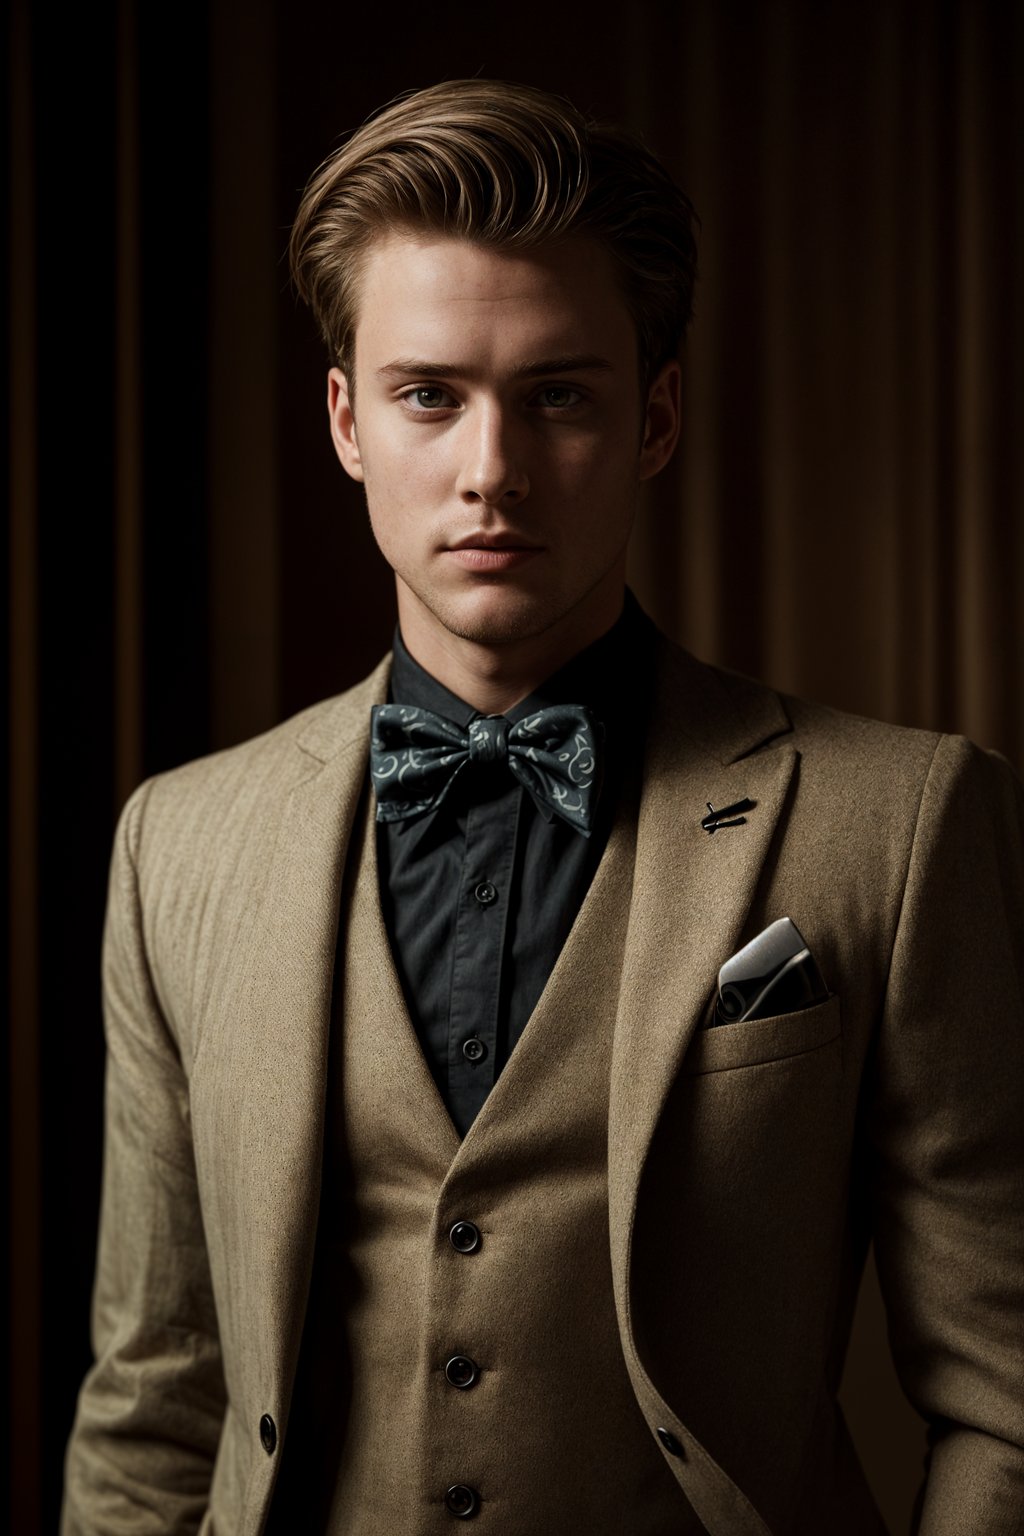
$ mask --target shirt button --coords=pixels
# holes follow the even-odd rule
[[[460,1389],[468,1389],[475,1384],[479,1376],[479,1369],[475,1362],[468,1357],[457,1355],[448,1360],[445,1367],[445,1375],[450,1384]]]
[[[277,1432],[274,1420],[269,1414],[263,1414],[259,1423],[259,1432],[261,1444],[268,1455],[274,1452],[277,1441]]]
[[[449,1239],[453,1247],[460,1253],[467,1254],[475,1252],[481,1245],[481,1234],[477,1226],[472,1222],[460,1220],[451,1227],[449,1234]]]
[[[496,887],[491,883],[486,881],[478,884],[475,888],[474,894],[478,902],[482,905],[490,905],[497,899],[498,893]]]
[[[447,1489],[444,1498],[444,1503],[451,1514],[458,1518],[470,1518],[476,1514],[480,1506],[480,1496],[475,1489],[467,1485],[453,1485]]]
[[[674,1456],[685,1459],[685,1455],[683,1447],[675,1435],[665,1427],[659,1427],[656,1432],[663,1446],[668,1453]]]
[[[477,1063],[483,1060],[487,1054],[487,1048],[485,1043],[476,1037],[470,1037],[463,1042],[462,1051],[465,1058],[472,1063]]]

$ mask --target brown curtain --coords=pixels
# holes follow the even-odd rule
[[[360,493],[337,468],[325,429],[323,356],[309,319],[290,298],[282,253],[302,182],[340,134],[397,91],[476,72],[533,82],[642,130],[692,194],[703,220],[697,318],[687,354],[685,433],[675,462],[647,494],[631,571],[638,594],[665,628],[705,657],[864,714],[966,733],[1024,766],[1024,177],[1024,11],[995,3],[728,3],[642,0],[606,21],[580,0],[525,15],[461,4],[352,8],[271,0],[168,11],[121,0],[64,13],[56,28],[43,8],[16,0],[9,13],[5,185],[11,237],[7,252],[9,697],[4,756],[8,809],[11,1163],[2,1198],[12,1257],[5,1279],[8,1435],[2,1436],[13,1529],[28,1536],[55,1528],[64,1439],[88,1352],[87,1317],[97,1209],[102,1077],[98,953],[113,816],[140,777],[253,733],[362,675],[386,646],[394,620],[389,574],[373,548]],[[853,1428],[893,1530],[905,1529],[922,1447],[920,1425],[893,1385],[876,1290],[865,1286],[844,1394]]]
[[[646,30],[644,124],[686,177],[703,220],[702,278],[689,361],[687,425],[677,462],[656,487],[636,551],[636,580],[658,618],[696,650],[790,690],[894,721],[963,732],[1024,762],[1024,178],[1020,166],[1024,137],[1024,13],[1019,6],[969,4],[689,6],[676,13],[671,46]]]

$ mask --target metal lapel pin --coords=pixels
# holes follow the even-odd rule
[[[757,802],[745,797],[717,811],[710,802],[706,802],[709,814],[703,817],[700,825],[710,835],[723,828],[745,825],[746,818],[742,813],[753,809]]]

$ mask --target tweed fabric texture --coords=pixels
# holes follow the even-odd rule
[[[865,1246],[873,1231],[897,1372],[934,1441],[921,1502],[920,1536],[1019,1536],[1024,1512],[1024,793],[1005,763],[962,740],[857,720],[706,666],[663,641],[658,652],[609,1076],[607,1198],[613,1294],[623,1360],[646,1425],[671,1429],[685,1453],[665,1462],[711,1536],[811,1536],[879,1531],[835,1398]],[[342,872],[368,765],[368,709],[386,698],[387,662],[363,684],[246,744],[149,780],[129,800],[116,833],[103,957],[108,1073],[103,1203],[94,1305],[94,1365],[83,1385],[67,1457],[63,1536],[261,1536],[281,1460],[309,1291],[320,1197],[328,1052]],[[818,1011],[706,1030],[719,966],[779,915],[789,915],[806,937],[835,999]],[[755,802],[742,827],[707,836],[699,818],[745,797]],[[260,1446],[261,1415],[277,1423],[276,1451]]]

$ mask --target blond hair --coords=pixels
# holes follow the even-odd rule
[[[526,85],[480,79],[448,81],[398,98],[376,113],[318,168],[305,189],[291,234],[288,257],[298,294],[310,305],[331,356],[354,386],[353,366],[359,278],[367,252],[379,235],[397,230],[426,231],[502,249],[527,250],[573,234],[588,234],[609,251],[622,295],[636,326],[641,384],[645,391],[661,366],[677,354],[692,313],[697,221],[692,204],[642,142],[622,129],[589,120],[565,99]]]

